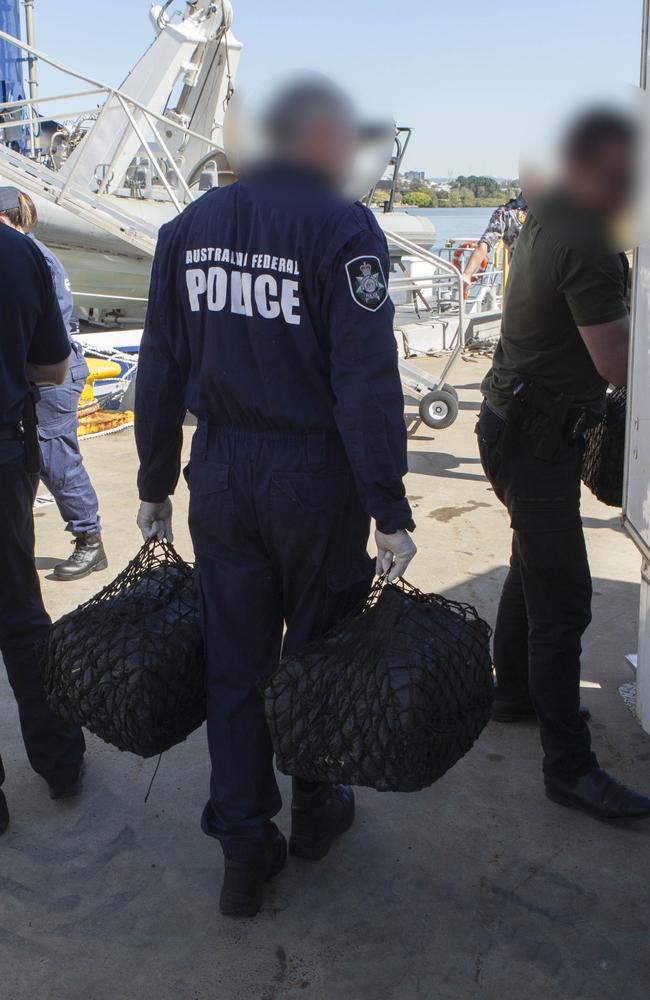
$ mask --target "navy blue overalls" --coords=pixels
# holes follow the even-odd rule
[[[281,804],[258,684],[276,668],[284,639],[284,652],[295,651],[329,627],[368,593],[374,571],[367,550],[371,515],[385,533],[414,526],[403,483],[406,466],[406,432],[393,326],[394,309],[387,293],[389,262],[386,240],[370,212],[359,204],[349,205],[330,195],[320,180],[294,168],[275,166],[260,170],[246,181],[207,194],[161,231],[155,260],[137,383],[136,432],[140,461],[140,498],[158,503],[174,490],[178,477],[184,415],[187,409],[199,418],[186,475],[190,491],[190,525],[199,574],[207,655],[208,734],[212,765],[211,795],[203,817],[204,831],[220,839],[227,855],[242,857],[256,848]]]
[[[66,786],[78,772],[85,748],[82,730],[61,721],[48,707],[43,686],[39,649],[47,640],[51,623],[43,605],[38,574],[35,566],[33,506],[38,477],[28,465],[19,427],[30,388],[26,367],[28,361],[38,365],[58,364],[66,358],[67,336],[45,261],[25,236],[4,225],[0,225],[0,301],[3,305],[0,326],[0,649],[19,710],[22,735],[31,766],[53,786]]]
[[[40,391],[41,396],[37,409],[42,460],[41,479],[54,497],[63,520],[67,522],[67,530],[77,535],[100,533],[100,521],[98,511],[98,499],[84,465],[78,442],[78,406],[88,375],[88,369],[81,346],[71,339],[70,367],[65,382],[59,386],[43,386]],[[59,258],[47,247],[30,234],[29,238],[38,246],[49,267],[66,329],[70,331],[74,305],[68,277]]]

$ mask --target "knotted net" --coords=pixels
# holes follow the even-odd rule
[[[169,542],[154,540],[149,541],[115,581],[81,607],[56,622],[51,629],[45,661],[45,682],[48,701],[55,712],[66,721],[83,726],[110,744],[148,759],[185,740],[206,719],[205,660],[199,622],[199,606],[193,568],[183,561]]]
[[[601,422],[586,431],[586,448],[583,460],[582,478],[584,483],[601,502],[613,507],[621,507],[623,502],[624,461],[625,449],[627,390],[622,388],[608,392],[605,413]]]
[[[285,658],[265,689],[266,712],[280,771],[313,782],[328,782],[367,786],[382,791],[415,791],[431,785],[468,752],[489,720],[493,688],[492,665],[489,644],[491,630],[472,607],[423,593],[405,583],[386,585],[379,581],[364,606],[298,654]]]

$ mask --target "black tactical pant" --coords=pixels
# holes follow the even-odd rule
[[[544,756],[544,769],[579,774],[585,773],[595,766],[588,727],[579,714],[581,638],[591,619],[592,585],[580,514],[582,443],[565,441],[551,462],[535,458],[533,442],[520,430],[509,431],[504,438],[505,421],[484,403],[476,430],[483,468],[499,499],[509,510],[514,535],[510,568],[502,593],[494,637],[494,654],[498,700],[526,704],[530,698],[539,719]]]

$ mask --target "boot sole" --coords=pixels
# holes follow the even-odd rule
[[[585,804],[579,803],[574,800],[559,793],[545,789],[547,798],[557,804],[580,811],[602,822],[610,824],[628,823],[640,820],[644,820],[650,819],[650,813],[644,813],[633,815],[606,816]]]
[[[96,572],[105,571],[108,567],[108,560],[103,560],[83,573],[71,576],[69,575],[58,575],[55,569],[52,575],[54,580],[58,582],[74,582],[86,578]]]
[[[347,832],[352,826],[355,819],[354,810],[347,823],[334,833],[317,840],[298,835],[291,834],[289,841],[289,850],[292,855],[310,861],[320,861],[328,854],[335,840]]]

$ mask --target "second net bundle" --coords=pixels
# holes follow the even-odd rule
[[[432,784],[468,752],[489,720],[493,688],[492,665],[489,644],[491,630],[472,607],[418,591],[407,584],[377,585],[362,610],[347,618],[301,652],[283,660],[265,690],[266,712],[280,771],[313,782],[330,782],[372,787],[380,791],[416,791]]]
[[[151,540],[115,581],[97,596],[53,625],[48,645],[45,666],[46,693],[51,707],[63,720],[81,725],[107,742],[145,758],[155,756],[187,738],[206,718],[205,665],[194,570],[184,562],[169,543]]]
[[[586,431],[586,446],[583,462],[582,478],[584,483],[599,500],[607,505],[620,508],[623,502],[624,463],[625,451],[627,392],[625,388],[621,388],[608,392],[605,413],[601,422]]]

